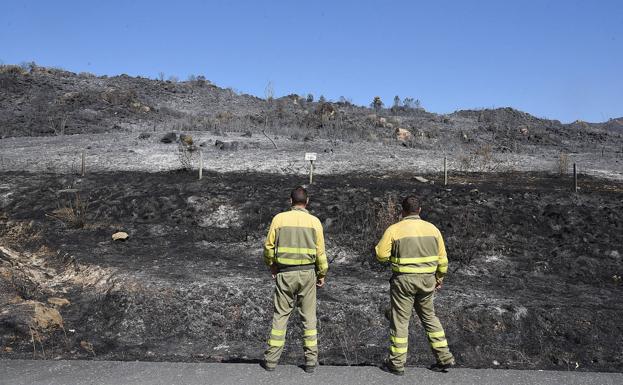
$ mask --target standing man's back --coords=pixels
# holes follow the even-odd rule
[[[386,370],[399,375],[403,374],[408,350],[408,325],[414,307],[426,331],[430,346],[437,361],[430,369],[444,371],[454,364],[454,358],[449,349],[443,328],[435,313],[433,303],[435,289],[440,288],[448,267],[448,261],[443,238],[439,230],[432,224],[422,220],[419,216],[421,209],[417,197],[409,196],[402,201],[403,219],[387,229],[376,247],[377,259],[381,262],[391,262],[393,275],[390,281],[391,310],[390,315],[390,350],[389,357],[384,366]]]
[[[288,318],[296,305],[303,324],[303,342],[307,372],[313,372],[317,364],[318,354],[316,320],[316,286],[322,287],[328,268],[324,247],[323,229],[320,221],[306,210],[309,199],[306,190],[298,186],[291,193],[292,210],[278,214],[273,218],[264,247],[264,260],[271,270],[275,283],[273,323],[267,349],[264,355],[263,367],[269,371],[274,370],[283,351]]]

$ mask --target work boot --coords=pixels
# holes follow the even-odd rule
[[[450,368],[455,365],[454,361],[453,361],[443,364],[438,362],[434,364],[429,367],[429,370],[436,372],[438,372],[447,373]]]
[[[269,366],[267,362],[265,360],[260,362],[260,366],[266,371],[268,372],[272,372],[275,371],[275,366]]]
[[[307,373],[314,373],[316,368],[316,365],[307,365],[307,363],[304,367],[304,371]]]
[[[394,367],[390,362],[386,361],[381,365],[380,369],[386,372],[399,376],[403,376],[404,374],[404,370],[401,370]]]

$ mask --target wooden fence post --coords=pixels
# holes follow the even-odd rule
[[[447,156],[444,156],[444,166],[443,164],[444,170],[444,186],[446,186],[448,182],[447,164]]]
[[[577,175],[577,171],[576,164],[575,162],[573,165],[573,169],[574,187],[574,192],[577,193],[578,191]]]
[[[83,176],[84,177],[86,173],[85,155],[85,151],[83,150],[81,154],[81,176]]]
[[[201,149],[199,149],[199,180],[203,179],[202,178],[203,166],[203,158]]]

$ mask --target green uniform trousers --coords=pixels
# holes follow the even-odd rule
[[[390,281],[391,310],[390,317],[390,348],[389,361],[396,369],[400,370],[404,368],[407,359],[408,343],[408,330],[410,317],[414,308],[425,329],[433,353],[438,363],[444,364],[453,363],[454,359],[449,349],[443,328],[435,314],[433,302],[436,279],[434,274],[397,274],[392,277]]]
[[[281,272],[277,273],[274,297],[274,311],[271,334],[268,343],[268,347],[264,354],[266,365],[270,367],[276,366],[284,349],[287,324],[290,315],[296,304],[303,326],[303,343],[306,365],[316,365],[318,357],[316,318],[316,274],[314,269],[297,271]]]

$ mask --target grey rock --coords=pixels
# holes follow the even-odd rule
[[[163,143],[172,143],[177,141],[177,134],[173,132],[172,132],[163,136],[160,141]]]
[[[216,140],[215,145],[218,149],[226,151],[233,151],[237,150],[241,147],[241,143],[237,141],[227,142]]]

